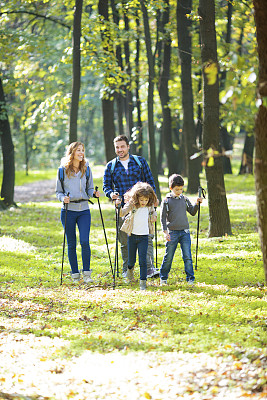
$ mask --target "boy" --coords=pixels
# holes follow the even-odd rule
[[[187,218],[186,211],[190,213],[193,217],[197,212],[198,208],[198,204],[202,202],[202,198],[198,198],[194,207],[186,196],[182,195],[184,183],[183,178],[177,174],[172,174],[169,179],[169,187],[171,191],[162,202],[161,207],[161,212],[160,216],[162,229],[166,240],[166,246],[165,253],[160,270],[160,285],[166,285],[172,262],[178,243],[180,243],[182,256],[186,275],[186,281],[193,286],[195,280],[191,252],[191,240],[189,228],[189,223]]]

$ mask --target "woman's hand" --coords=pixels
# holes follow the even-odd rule
[[[63,200],[64,203],[67,204],[70,202],[70,197],[69,196],[65,196]]]

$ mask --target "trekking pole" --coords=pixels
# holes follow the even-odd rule
[[[195,270],[197,270],[197,263],[198,247],[199,230],[200,222],[200,207],[201,203],[199,203],[198,215],[197,228],[197,233],[196,250],[196,257],[195,266]],[[202,195],[204,199],[205,197],[205,190],[200,186],[199,185],[198,192],[198,197],[202,197]]]
[[[114,276],[113,274],[114,282],[114,287],[115,289],[115,284],[116,272],[117,270],[117,278],[119,275],[119,269],[118,265],[119,261],[118,250],[118,246],[119,228],[119,221],[120,205],[117,206],[115,202],[116,223],[116,241],[115,252],[114,271]],[[116,195],[119,195],[119,193],[115,192]]]
[[[155,246],[156,262],[156,269],[158,265],[158,259],[157,254],[158,256],[157,249],[157,219],[155,222]],[[156,207],[154,207],[155,209],[156,212]]]
[[[97,197],[98,204],[99,208],[100,215],[105,238],[107,250],[110,264],[111,272],[112,272],[112,276],[114,275],[113,270],[111,258],[109,250],[108,242],[105,229],[103,217],[101,209],[99,197]],[[96,185],[95,190],[96,191],[98,191],[98,187]]]
[[[68,203],[64,203],[65,212],[65,216],[64,231],[63,248],[62,259],[61,276],[60,286],[61,284],[62,286],[63,274],[64,257],[65,251],[65,245],[66,231],[67,215],[68,207]],[[70,193],[68,191],[67,196],[68,198]]]

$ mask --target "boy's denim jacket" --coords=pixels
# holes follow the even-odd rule
[[[131,203],[126,203],[123,208],[120,209],[120,215],[121,217],[126,216],[124,221],[121,227],[121,230],[126,233],[130,236],[133,228],[134,214],[137,209],[138,208],[134,207]],[[155,210],[154,206],[150,206],[152,207],[148,207],[149,211],[148,225],[149,229],[149,234],[154,234],[154,222],[156,221],[157,217],[157,213]]]

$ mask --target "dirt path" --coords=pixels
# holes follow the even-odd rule
[[[46,201],[57,200],[55,194],[56,180],[44,180],[31,183],[20,186],[15,186],[14,195],[14,199],[16,203],[40,202]]]

